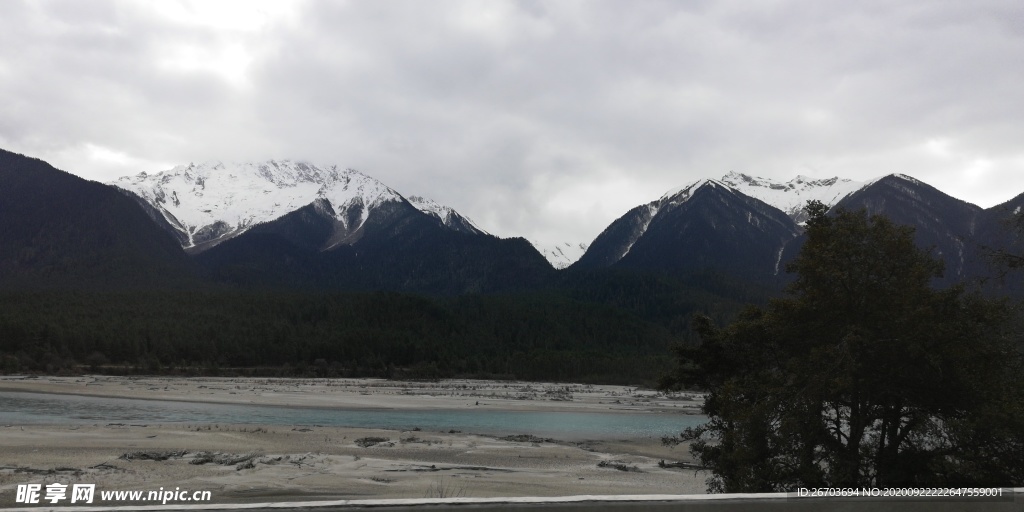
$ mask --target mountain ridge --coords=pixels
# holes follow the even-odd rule
[[[773,276],[765,267],[769,254],[760,254],[766,247],[772,255],[780,254],[785,244],[797,235],[799,228],[784,212],[760,200],[737,191],[718,180],[702,179],[685,186],[670,190],[658,200],[634,208],[612,223],[594,241],[587,252],[570,268],[581,270],[611,267],[689,274],[701,273],[711,270],[725,271],[736,275],[751,276],[758,274]]]
[[[307,162],[286,160],[224,164],[219,161],[177,166],[169,170],[153,174],[144,173],[119,178],[110,184],[136,195],[164,218],[186,250],[201,252],[223,241],[237,236],[257,225],[271,221],[310,205],[329,206],[338,229],[356,239],[371,210],[389,202],[404,202],[437,219],[450,229],[477,234],[486,233],[467,218],[450,208],[419,196],[411,201],[376,179],[356,170],[337,166],[320,166]],[[350,237],[340,236],[335,242],[344,244]]]
[[[336,234],[323,250],[357,241],[370,211],[386,202],[405,202],[452,230],[476,234],[487,234],[486,230],[452,208],[418,195],[405,196],[363,172],[334,165],[322,166],[300,161],[271,160],[266,162],[231,164],[215,161],[199,164],[180,165],[159,173],[123,177],[111,183],[134,195],[150,216],[175,236],[189,253],[198,253],[247,231],[257,225],[269,222],[311,205],[333,212]],[[616,250],[606,253],[604,257],[614,263],[626,256],[659,212],[666,212],[685,201],[689,193],[706,185],[720,186],[758,200],[780,210],[800,225],[807,218],[802,208],[808,200],[817,200],[832,206],[888,177],[901,178],[917,186],[925,183],[905,175],[892,174],[865,181],[857,181],[838,177],[814,179],[799,174],[788,182],[731,171],[717,179],[701,179],[668,191],[659,198],[631,210],[630,236],[620,241]],[[591,248],[599,236],[592,242],[530,243],[556,270],[574,266]],[[620,222],[617,229],[625,229]]]
[[[276,264],[293,269],[293,276],[281,282],[318,283],[316,269],[330,269],[333,281],[377,289],[370,278],[355,277],[361,268],[383,279],[382,290],[394,286],[420,290],[443,289],[452,294],[467,290],[500,290],[517,280],[501,264],[529,273],[524,282],[542,283],[547,272],[536,264],[544,260],[552,270],[618,268],[683,274],[716,271],[774,282],[800,245],[800,217],[794,206],[810,199],[823,200],[826,204],[887,215],[898,223],[916,227],[917,242],[947,263],[942,285],[993,275],[990,253],[1013,249],[1021,237],[1007,231],[1005,218],[1023,207],[1014,199],[997,208],[984,209],[948,195],[906,174],[891,174],[862,182],[839,178],[811,179],[803,175],[784,182],[731,171],[719,179],[701,179],[669,191],[653,201],[635,207],[610,224],[590,243],[543,244],[524,240],[506,245],[456,210],[420,196],[405,196],[370,176],[352,169],[285,160],[241,164],[209,163],[180,165],[167,171],[120,178],[115,183],[120,196],[126,196],[191,255],[198,255],[251,231],[253,240],[213,257],[190,260],[216,263],[213,274],[244,277],[239,282],[275,282]],[[423,272],[439,272],[454,280],[451,286]],[[392,267],[367,261],[371,254]],[[445,233],[456,233],[488,240],[449,236]],[[327,259],[317,255],[324,251],[338,252]],[[259,246],[272,252],[258,256]],[[502,274],[498,282],[484,276]],[[473,271],[458,270],[455,261]]]
[[[830,206],[837,203],[849,195],[863,188],[868,183],[837,177],[816,180],[800,175],[786,182],[782,182],[767,178],[756,177],[741,173],[729,172],[720,181],[738,191],[761,200],[783,211],[798,223],[807,220],[802,208],[808,200],[817,200]]]

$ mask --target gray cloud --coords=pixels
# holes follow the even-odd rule
[[[0,146],[49,160],[65,169],[97,180],[197,160],[307,159],[359,168],[403,193],[424,195],[453,206],[496,234],[553,241],[589,241],[617,215],[678,185],[733,170],[780,179],[796,176],[868,178],[892,172],[909,173],[957,197],[988,207],[1024,191],[1024,79],[1024,11],[1018,2],[708,2],[429,2],[384,0],[371,2],[164,3],[8,1],[0,28]]]

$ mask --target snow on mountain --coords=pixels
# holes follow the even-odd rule
[[[918,191],[922,186],[929,187],[930,186],[908,175],[899,173],[892,173],[894,174],[885,175],[874,178],[864,182],[861,189],[865,189],[887,178],[894,178],[890,184],[896,187],[909,196],[918,199],[922,199]]]
[[[862,183],[863,187],[866,187],[884,179],[890,177],[896,178],[910,183],[918,186],[926,184],[908,175],[900,173],[894,173],[892,174],[882,175],[866,181]]]
[[[657,209],[671,208],[679,205],[688,200],[696,191],[704,186],[721,186],[722,183],[712,179],[701,179],[687,185],[668,191],[656,202],[651,204],[657,203]]]
[[[658,213],[670,211],[686,202],[701,188],[707,186],[720,186],[724,188],[729,188],[720,182],[710,179],[699,179],[686,185],[670,190],[658,200],[636,207],[610,224],[598,236],[594,243],[601,239],[608,240],[614,240],[613,247],[595,248],[601,253],[608,264],[623,259],[633,249],[633,245],[643,236],[651,222]],[[539,249],[543,253],[548,254],[543,250]]]
[[[315,202],[321,207],[325,201],[334,217],[350,233],[359,229],[375,207],[387,202],[407,202],[420,211],[437,219],[450,229],[473,234],[487,233],[451,208],[419,196],[404,197],[375,179],[355,170],[286,160],[257,163],[230,163],[214,162],[184,165],[155,174],[144,173],[119,179],[112,184],[133,193],[155,209],[178,234],[179,240],[186,249],[200,250],[242,233],[255,225],[273,220]],[[631,238],[621,248],[626,255],[634,242],[642,236],[652,219],[661,211],[669,211],[688,200],[698,190],[705,186],[720,187],[753,197],[780,209],[797,222],[802,221],[802,209],[808,199],[817,199],[831,206],[867,184],[851,180],[835,178],[815,180],[800,175],[786,183],[731,171],[720,180],[702,179],[668,192],[658,199],[640,207]],[[564,268],[577,261],[589,246],[584,243],[543,244],[531,242],[555,268]]]
[[[456,230],[469,232],[476,234],[489,234],[477,226],[469,219],[460,214],[452,208],[438,203],[430,199],[419,196],[408,196],[407,201],[419,210],[440,220],[444,225]]]
[[[686,185],[671,189],[662,198],[644,205],[645,209],[641,208],[639,212],[641,216],[629,244],[625,247],[620,259],[626,256],[647,229],[651,221],[658,212],[668,212],[686,202],[701,188],[707,186],[719,186],[730,187],[714,179],[703,178]]]
[[[766,178],[755,177],[740,173],[731,172],[722,177],[721,182],[737,191],[765,202],[781,210],[796,221],[801,222],[805,220],[802,209],[808,200],[817,200],[831,207],[850,194],[864,187],[866,183],[847,179],[833,178],[814,180],[805,176],[799,176],[787,182],[781,182]]]
[[[590,244],[584,243],[577,243],[565,242],[554,244],[544,244],[530,239],[530,242],[551,264],[555,269],[562,269],[566,268],[577,261],[587,249]]]
[[[617,258],[620,259],[629,253],[635,243],[646,231],[652,221],[659,211],[660,203],[666,199],[663,196],[662,201],[658,201],[647,204],[637,210],[638,215],[636,228],[627,241]],[[681,204],[681,201],[675,203],[676,205]]]
[[[581,269],[607,268],[616,265],[633,268],[675,272],[691,272],[709,268],[728,268],[749,277],[759,273],[770,275],[782,246],[797,235],[798,229],[789,216],[761,200],[742,193],[721,181],[710,179],[701,179],[666,193],[655,201],[635,207],[609,225],[591,244],[576,266]]]
[[[144,173],[118,179],[113,185],[134,193],[155,208],[181,236],[182,244],[186,249],[219,242],[237,235],[257,224],[270,221],[310,204],[319,199],[329,203],[336,219],[349,231],[356,231],[367,219],[371,210],[384,203],[405,201],[401,195],[375,179],[355,170],[286,160],[257,163],[230,163],[214,162],[184,165],[155,174]],[[471,222],[450,209],[429,200],[421,199],[413,206],[447,223],[457,218],[472,226]]]

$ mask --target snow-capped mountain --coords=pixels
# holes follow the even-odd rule
[[[145,276],[160,275],[176,286],[191,279],[251,286],[272,286],[334,290],[389,290],[449,294],[539,289],[556,282],[551,264],[562,269],[583,253],[571,268],[662,273],[699,283],[720,275],[761,286],[782,284],[786,265],[798,252],[803,239],[794,211],[808,199],[888,217],[893,223],[914,227],[916,242],[945,263],[945,274],[936,285],[977,282],[986,290],[1024,295],[1024,278],[1005,279],[992,255],[1024,253],[1017,214],[1024,210],[1024,194],[988,210],[956,199],[912,177],[896,173],[861,183],[841,179],[811,180],[802,177],[783,183],[730,172],[720,180],[699,180],[636,207],[610,224],[591,244],[564,243],[552,245],[491,236],[453,210],[421,197],[406,197],[359,171],[287,161],[250,164],[191,164],[155,174],[141,174],[116,181],[117,193],[109,188],[67,176],[40,161],[0,150],[0,230],[10,236],[0,237],[0,285],[35,286],[48,283],[145,283]],[[187,257],[164,231],[174,234],[193,257]]]
[[[730,172],[721,179],[722,183],[746,195],[756,198],[781,210],[796,222],[801,223],[807,219],[803,209],[808,200],[817,200],[829,206],[835,205],[844,198],[869,184],[871,182],[861,182],[835,177],[826,179],[814,180],[805,176],[799,176],[787,182],[781,182],[767,178],[755,177],[740,173]]]
[[[804,240],[800,226],[806,217],[797,209],[813,198],[831,206],[887,216],[893,222],[915,228],[915,241],[945,263],[945,274],[934,281],[937,286],[946,286],[992,274],[991,254],[994,248],[1007,246],[1009,237],[997,225],[1017,208],[1017,203],[987,210],[954,198],[917,179],[901,174],[891,174],[863,182],[835,179],[813,181],[800,177],[785,183],[731,173],[720,180],[700,180],[667,193],[657,200],[634,208],[608,226],[594,241],[574,268],[590,269],[610,267],[667,271],[681,275],[709,270],[766,282],[783,277],[786,263],[796,257]],[[1024,289],[1024,285],[1008,284],[1007,289]]]
[[[773,276],[784,245],[796,236],[799,230],[795,223],[780,210],[762,201],[739,192],[718,180],[702,179],[683,187],[669,191],[656,201],[636,207],[615,221],[597,237],[575,266],[582,269],[615,266],[627,268],[689,273],[717,269],[744,276]]]
[[[314,203],[322,211],[329,211],[342,235],[334,238],[336,244],[356,240],[371,211],[387,203],[408,203],[454,230],[477,234],[484,233],[469,220],[451,209],[428,199],[420,198],[409,200],[377,180],[358,171],[334,166],[319,166],[304,162],[272,161],[258,163],[232,163],[214,162],[184,165],[159,173],[122,177],[111,184],[133,193],[159,214],[187,250],[198,252],[245,232],[254,226],[274,220]]]
[[[628,254],[633,246],[644,234],[652,221],[658,214],[670,211],[689,200],[696,191],[706,186],[739,193],[745,196],[756,199],[783,212],[796,223],[802,223],[806,218],[803,208],[808,200],[818,200],[831,206],[866,186],[864,182],[835,178],[812,180],[804,176],[799,176],[787,182],[781,182],[734,172],[729,172],[720,180],[702,179],[669,191],[656,201],[636,207],[620,220],[629,226],[621,225],[616,228],[623,231],[618,238],[616,249],[605,254],[605,265],[617,262]]]
[[[695,191],[705,185],[714,186],[723,186],[719,181],[703,179],[667,192],[656,201],[633,208],[606,228],[593,242],[580,258],[585,258],[580,267],[603,267],[616,263],[629,253],[634,244],[644,235],[655,216],[661,211],[666,211],[687,201]]]
[[[786,247],[797,236],[804,218],[802,207],[813,198],[831,206],[864,207],[918,228],[918,239],[934,248],[946,261],[949,279],[959,279],[975,271],[971,251],[962,240],[973,235],[979,207],[965,206],[911,177],[895,174],[864,182],[835,178],[814,180],[801,175],[786,182],[731,172],[719,179],[703,179],[670,191],[655,201],[635,207],[610,225],[591,243],[530,244],[555,268],[601,268],[613,266],[690,271],[723,266],[735,272],[778,276],[788,258],[800,246]],[[443,231],[489,237],[485,231],[453,209],[421,196],[404,196],[375,179],[355,170],[290,161],[270,161],[259,163],[226,164],[221,162],[183,165],[167,171],[121,178],[114,185],[131,193],[145,209],[191,253],[198,253],[247,232],[271,234],[305,250],[325,250],[357,244],[369,231],[384,230],[373,240],[383,240],[400,232],[407,236],[422,236],[429,231],[439,244],[439,231],[408,230],[412,224],[434,223]]]
[[[727,269],[738,276],[750,269],[761,275],[780,275],[786,261],[794,257],[801,243],[799,226],[806,218],[802,208],[808,200],[818,200],[830,206],[838,205],[849,208],[867,208],[868,212],[887,215],[898,223],[915,226],[920,243],[934,248],[935,255],[946,260],[949,284],[972,273],[970,251],[962,241],[974,234],[975,219],[981,209],[950,197],[909,176],[894,174],[863,182],[835,178],[820,180],[798,177],[786,183],[730,172],[720,180],[703,179],[670,191],[657,200],[634,208],[608,226],[594,241],[576,266],[580,268],[625,267],[695,270],[706,268]]]
[[[566,242],[551,244],[544,244],[538,241],[530,240],[529,242],[557,269],[564,269],[576,262],[585,252],[590,244],[579,242],[581,243]]]

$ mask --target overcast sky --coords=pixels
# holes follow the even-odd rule
[[[658,198],[669,188],[732,171],[784,180],[798,176],[865,179],[896,172],[907,173],[957,197],[988,208],[1024,192],[1024,2],[1018,1],[599,1],[237,1],[3,1],[0,19],[0,147],[44,159],[64,170],[98,181],[200,161],[304,160],[359,169],[405,195],[423,195],[454,207],[494,234],[552,241],[588,241],[629,208]]]

